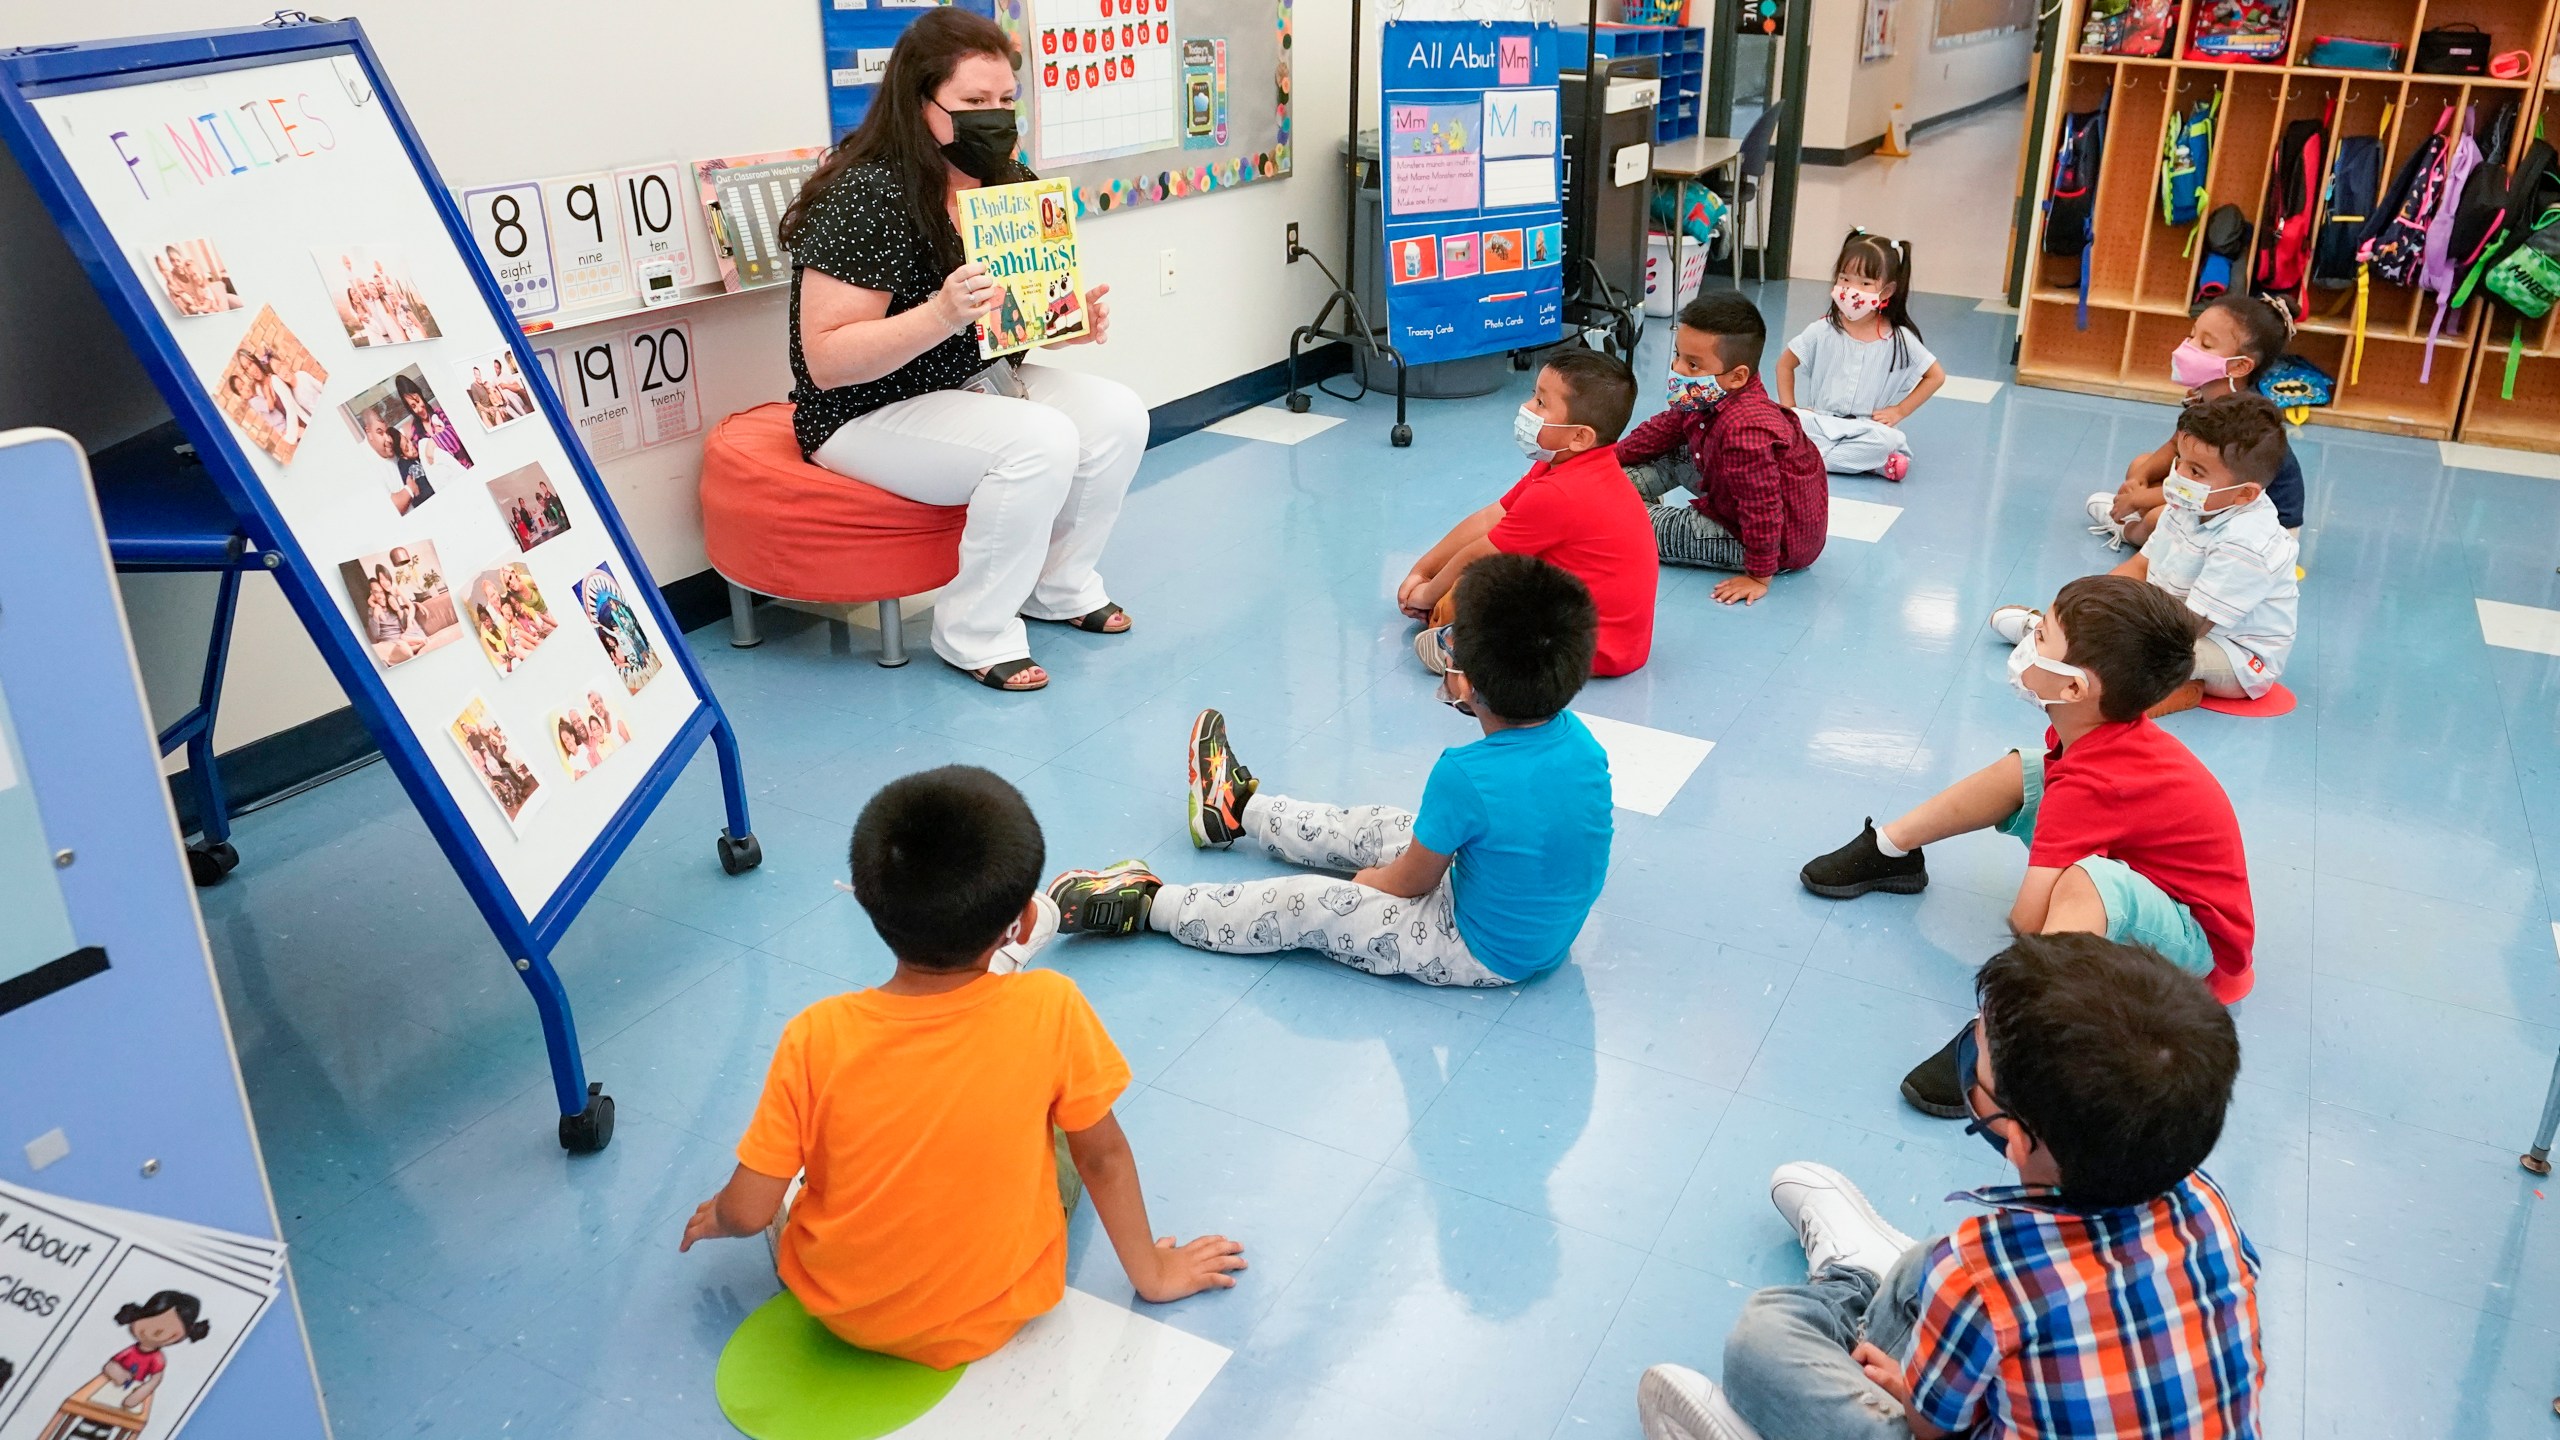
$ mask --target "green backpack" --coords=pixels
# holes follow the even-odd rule
[[[2560,204],[2548,206],[2489,269],[2483,283],[2494,296],[2522,316],[2513,327],[2500,397],[2511,401],[2521,356],[2522,320],[2544,318],[2560,300]]]

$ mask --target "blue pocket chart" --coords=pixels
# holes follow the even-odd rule
[[[599,1149],[611,1136],[611,1102],[588,1085],[551,951],[616,858],[706,739],[717,748],[727,806],[716,861],[734,874],[758,863],[734,739],[553,389],[534,367],[505,291],[410,126],[382,64],[357,23],[293,19],[258,27],[0,54],[0,129],[40,196],[531,994],[545,1034],[569,1149]],[[488,428],[467,398],[473,369],[510,352],[534,386],[539,420]],[[630,601],[609,623],[586,599],[608,591]],[[516,522],[529,505],[547,517],[532,530]]]
[[[1556,28],[1549,23],[1398,22],[1386,25],[1382,43],[1381,158],[1384,197],[1388,327],[1391,341],[1410,363],[1427,363],[1546,343],[1561,336],[1564,287],[1561,247],[1561,139]]]
[[[279,1236],[223,1011],[82,453],[68,435],[23,429],[0,438],[0,692],[0,992],[16,1002],[0,1012],[0,1179],[50,1195],[273,1239]],[[326,1440],[320,1403],[296,1306],[288,1298],[266,1310],[185,1424],[186,1440]],[[103,1427],[53,1431],[55,1394],[13,1393],[0,1378],[0,1415],[9,1434],[109,1435]],[[23,1379],[27,1356],[0,1355]],[[0,1277],[24,1270],[0,1260]]]

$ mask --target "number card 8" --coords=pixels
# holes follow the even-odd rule
[[[500,290],[518,318],[549,314],[560,308],[541,188],[531,181],[466,190],[461,197],[471,233]]]

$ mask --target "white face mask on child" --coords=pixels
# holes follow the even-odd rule
[[[2201,481],[2186,476],[2172,475],[2163,480],[2163,491],[2168,505],[2184,512],[2202,515],[2211,496],[2240,486],[2209,487]]]
[[[1882,298],[1845,283],[1835,284],[1832,294],[1833,303],[1843,317],[1852,322],[1861,321],[1882,308],[1884,303]]]
[[[1524,455],[1536,462],[1551,462],[1558,453],[1539,444],[1543,431],[1551,423],[1524,403],[1515,414],[1513,425],[1513,439]]]
[[[2038,648],[2038,627],[2031,621],[2028,628],[2012,651],[2007,664],[2010,683],[2017,692],[2041,711],[2065,701],[2045,697],[2026,684],[2025,675],[2031,669],[2040,668],[2067,678],[2085,680],[2086,672],[2079,667],[2045,657]]]

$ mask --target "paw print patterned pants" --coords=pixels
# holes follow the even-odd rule
[[[1420,899],[1391,895],[1336,874],[1303,874],[1226,884],[1166,885],[1153,902],[1151,925],[1191,947],[1241,955],[1303,948],[1375,975],[1405,975],[1432,985],[1491,987],[1510,983],[1474,958],[1456,926],[1451,875]],[[1271,856],[1290,863],[1346,873],[1386,863],[1410,845],[1414,815],[1387,806],[1334,807],[1261,792],[1249,801],[1243,814],[1248,834]]]

